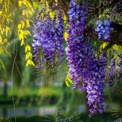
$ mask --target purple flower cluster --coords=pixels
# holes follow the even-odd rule
[[[110,67],[108,70],[108,82],[110,87],[112,87],[114,85],[112,92],[115,93],[113,92],[121,91],[122,86],[121,88],[122,74],[122,54],[118,54],[117,56],[119,56],[115,59],[116,58],[112,58],[111,62]],[[116,81],[116,85],[115,83]]]
[[[69,73],[74,81],[74,88],[78,87],[81,91],[86,91],[87,93],[88,102],[87,102],[89,106],[90,117],[92,116],[99,111],[101,114],[103,111],[103,103],[104,99],[103,95],[104,83],[105,72],[106,62],[106,58],[105,56],[101,57],[95,57],[95,56],[92,52],[93,49],[92,49],[90,45],[91,40],[89,37],[89,39],[85,36],[84,31],[86,23],[85,24],[86,16],[85,17],[86,13],[87,10],[85,5],[80,5],[75,2],[75,0],[71,0],[70,4],[69,13],[68,11],[70,24],[68,31],[69,35],[67,42],[66,52],[67,58],[69,65]],[[79,86],[81,83],[82,81],[82,85],[80,88]]]
[[[120,55],[119,56],[118,65],[119,69],[119,73],[122,77],[122,54]]]
[[[85,58],[84,56],[86,52],[87,55],[87,48],[86,50],[87,46],[87,42],[86,45],[82,44],[84,41],[84,36],[83,32],[85,25],[85,7],[79,5],[73,0],[71,0],[70,4],[69,13],[68,11],[69,17],[69,21],[70,25],[68,31],[69,35],[67,43],[66,52],[68,61],[70,66],[69,68],[69,72],[71,76],[75,83],[74,88],[76,88],[76,87],[80,81],[81,73],[81,69],[85,72],[87,67],[83,69],[81,67],[84,65],[85,65],[83,61]]]
[[[108,80],[109,86],[112,87],[113,86],[115,81],[117,80],[118,85],[121,85],[119,84],[122,79],[122,54],[118,54],[118,58],[116,59],[112,58],[111,62],[110,67],[108,70],[108,76],[109,74]]]
[[[118,64],[118,84],[121,80],[122,76],[122,54],[119,55]]]
[[[61,15],[55,16],[54,19],[51,19],[49,15],[50,14],[47,14],[43,17],[36,18],[34,25],[34,31],[33,29],[34,37],[33,44],[32,44],[34,51],[34,58],[37,63],[36,68],[40,68],[45,66],[45,64],[48,64],[52,66],[52,67],[57,64],[58,64],[63,60],[64,52],[63,42],[64,40],[63,36],[64,26],[63,20]]]
[[[95,30],[98,34],[98,40],[111,41],[110,34],[113,29],[111,26],[111,20],[108,19],[108,20],[103,19],[105,20],[101,19],[98,19],[100,20],[97,20],[96,25],[97,26]]]
[[[88,68],[90,76],[87,80],[88,81],[85,81],[87,85],[86,91],[87,91],[88,104],[90,108],[89,110],[90,114],[89,116],[91,117],[92,116],[99,111],[99,113],[103,113],[104,109],[104,103],[103,105],[104,99],[104,93],[103,91],[105,86],[104,82],[105,74],[105,70],[107,63],[106,63],[107,61],[105,57],[99,57],[97,58],[93,56],[93,58],[92,56],[89,60],[88,66],[89,64],[89,68]]]
[[[109,72],[109,79],[108,80],[109,86],[113,86],[115,77],[115,59],[112,59],[111,62],[109,70],[108,74]]]

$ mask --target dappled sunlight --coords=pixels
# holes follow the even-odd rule
[[[122,120],[122,64],[122,0],[0,0],[0,122],[121,122]]]

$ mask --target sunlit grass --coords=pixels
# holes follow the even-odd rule
[[[42,96],[48,96],[52,95],[59,96],[61,93],[61,88],[60,87],[56,88],[58,87],[43,87],[40,89],[39,90],[38,94]]]
[[[61,88],[59,87],[31,87],[25,86],[23,87],[19,87],[21,88],[15,87],[8,87],[8,96],[20,96],[18,97],[27,96],[36,96],[34,95],[39,96],[49,96],[53,95],[58,96],[61,94]],[[1,86],[0,89],[0,95],[3,95]]]

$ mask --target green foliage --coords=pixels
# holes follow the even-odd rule
[[[31,36],[30,25],[32,22],[32,18],[36,11],[40,9],[40,4],[38,4],[38,2],[30,0],[0,0],[0,32],[0,55],[4,55],[5,53],[9,54],[8,50],[7,49],[9,45],[10,41],[9,39],[10,35],[14,29],[14,31],[18,37],[21,42],[20,46],[21,45],[22,46],[24,45],[26,49],[26,46],[29,44],[24,41],[26,40],[28,36]],[[35,66],[34,65],[32,58],[28,58],[30,59],[26,60],[26,66],[31,65]],[[0,67],[4,69],[5,69],[5,66],[2,64],[4,64],[2,60],[0,60]],[[15,25],[16,25],[15,28],[12,27]],[[32,55],[31,51],[30,49],[30,54]],[[27,53],[28,53],[29,52],[24,52]],[[17,19],[14,18],[16,17]],[[29,54],[25,54],[27,55]]]

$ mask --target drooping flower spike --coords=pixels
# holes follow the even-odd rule
[[[48,12],[44,17],[40,17],[36,18],[34,25],[34,31],[33,29],[34,37],[33,43],[34,53],[34,58],[37,63],[36,68],[41,68],[45,66],[45,65],[49,65],[53,67],[54,65],[61,64],[59,63],[63,60],[64,52],[63,42],[64,40],[63,36],[64,26],[63,20],[61,15],[56,16],[52,19],[49,14]]]
[[[81,91],[83,91],[87,92],[87,96],[89,109],[89,115],[90,117],[94,115],[96,112],[102,113],[104,109],[103,101],[104,103],[104,92],[103,94],[104,86],[105,69],[106,65],[106,57],[95,57],[95,56],[92,52],[93,48],[92,50],[91,45],[90,47],[91,38],[87,38],[85,34],[84,36],[84,31],[86,24],[86,16],[87,8],[85,5],[85,4],[80,5],[75,2],[75,0],[71,0],[70,4],[69,13],[68,11],[69,17],[69,30],[68,28],[69,37],[68,37],[66,50],[67,58],[69,65],[69,73],[74,82],[74,88],[78,87]],[[79,83],[80,85],[82,81],[82,87],[79,87]]]

